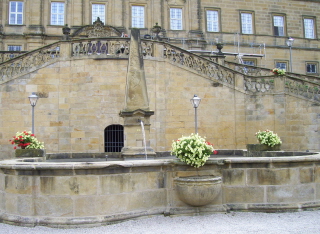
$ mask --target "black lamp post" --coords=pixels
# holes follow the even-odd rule
[[[201,101],[201,97],[200,99],[197,95],[193,95],[195,96],[191,99],[190,100],[192,104],[195,109],[195,131],[196,135],[198,133],[197,118],[197,109]]]
[[[37,101],[39,97],[33,92],[32,95],[31,95],[28,97],[31,105],[32,107],[32,132],[34,135],[34,108],[36,105]]]
[[[292,72],[292,48],[294,41],[295,40],[291,37],[289,37],[286,42],[286,43],[290,50],[290,72]]]

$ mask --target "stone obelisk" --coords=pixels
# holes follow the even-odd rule
[[[120,116],[124,118],[124,127],[125,141],[121,153],[123,158],[144,157],[144,156],[153,157],[155,156],[155,152],[150,146],[150,117],[155,112],[150,110],[144,69],[143,57],[140,38],[140,33],[139,29],[131,29],[131,37],[129,55],[129,60],[127,72],[126,83],[125,105],[124,109],[120,112]],[[145,134],[142,133],[141,120],[144,125]],[[146,147],[144,143],[143,135],[145,135],[146,143]]]

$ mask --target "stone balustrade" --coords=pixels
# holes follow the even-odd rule
[[[253,93],[270,93],[274,92],[276,82],[282,82],[283,84],[278,83],[282,90],[288,94],[308,99],[313,101],[320,102],[320,78],[313,76],[292,73],[288,73],[284,76],[277,76],[272,73],[270,69],[252,66],[225,61],[221,63],[202,57],[165,42],[161,42],[141,39],[142,51],[145,59],[154,58],[163,59],[175,65],[209,78],[215,84],[221,84],[244,92]],[[107,58],[114,59],[121,58],[128,59],[130,44],[130,38],[116,38],[91,38],[57,42],[23,54],[9,60],[0,64],[0,84],[4,83],[17,77],[31,72],[42,67],[60,60],[84,58],[103,59]]]
[[[14,58],[21,55],[25,53],[27,53],[27,51],[0,51],[0,63],[2,63]]]
[[[58,61],[60,54],[60,41],[40,48],[35,50],[16,57],[1,64],[0,65],[0,84],[4,83],[13,79],[16,77],[29,73],[41,67],[53,62]]]

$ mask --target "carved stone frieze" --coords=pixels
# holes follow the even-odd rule
[[[85,26],[77,30],[72,36],[72,37],[81,36],[85,36],[90,38],[101,37],[120,37],[122,33],[114,27],[106,25],[101,21],[99,17],[98,18],[92,25]]]

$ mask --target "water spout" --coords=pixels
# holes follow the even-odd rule
[[[140,122],[142,131],[143,138],[143,142],[145,153],[146,161],[147,159],[147,155],[146,140],[145,133],[144,124],[142,120],[140,118]]]

